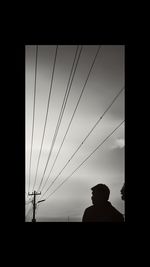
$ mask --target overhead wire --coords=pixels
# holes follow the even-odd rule
[[[59,173],[51,183],[48,188],[45,192],[44,194],[44,196],[47,191],[48,193],[48,191],[58,178],[61,174],[63,171],[67,166],[73,158],[75,155],[79,150],[84,143],[96,127],[102,119],[112,106],[113,104],[122,92],[123,92],[124,88],[124,86],[117,94],[107,108],[99,118],[95,124],[94,124],[92,128],[86,136],[82,141],[75,151],[66,163]]]
[[[35,104],[36,94],[36,90],[37,74],[37,68],[38,52],[38,47],[36,44],[36,48],[35,63],[35,72],[34,87],[34,95],[33,110],[33,114],[32,125],[32,129],[31,144],[30,158],[29,169],[29,183],[28,192],[30,192],[31,175],[31,169],[32,157],[33,141],[34,130],[35,118]]]
[[[47,167],[49,162],[50,158],[55,142],[59,129],[61,122],[65,109],[66,105],[69,95],[72,83],[74,76],[78,63],[81,53],[82,49],[82,45],[77,59],[76,65],[74,71],[74,73],[73,70],[75,63],[75,61],[76,59],[79,46],[77,46],[77,47],[73,63],[71,70],[70,75],[67,86],[63,101],[57,124],[53,138],[51,146],[47,160],[46,165],[44,169],[43,175],[42,176],[41,181],[39,185],[38,191],[39,191],[42,184]],[[71,84],[70,82],[71,76],[72,76]],[[72,71],[73,73],[73,77],[72,75]],[[69,84],[69,82],[70,83],[70,87]]]
[[[34,180],[33,188],[32,190],[33,192],[36,183],[38,170],[39,166],[40,158],[41,158],[41,154],[43,146],[44,139],[45,135],[45,133],[47,122],[49,109],[51,96],[52,87],[53,83],[54,75],[55,68],[57,55],[58,49],[58,44],[56,47],[54,59],[52,74],[51,79],[49,94],[48,98],[47,107],[45,119],[43,134],[41,143],[40,150],[37,163],[36,172]]]
[[[80,167],[94,154],[106,141],[119,127],[123,124],[125,120],[123,120],[108,136],[91,152],[93,153],[88,154],[90,155],[86,157],[84,161],[82,161],[82,162],[69,176],[55,189],[46,199],[46,200],[56,192],[66,181],[67,183],[67,181]]]
[[[88,80],[94,65],[99,52],[101,47],[101,45],[99,45],[96,53],[91,66],[88,73],[86,80],[82,89],[79,97],[75,108],[69,123],[65,134],[63,138],[62,142],[57,154],[51,169],[49,173],[48,177],[49,179],[50,173],[51,173],[57,159],[63,144],[67,135],[72,122],[74,117],[79,104],[84,91]],[[44,183],[44,185],[42,189],[42,191],[45,186],[48,180],[47,178],[45,185]]]
[[[50,158],[55,142],[59,129],[62,119],[65,109],[69,95],[75,74],[78,64],[81,54],[82,50],[82,45],[81,47],[78,55],[78,59],[77,56],[77,52],[79,47],[78,45],[76,52],[74,60],[70,74],[70,75],[67,86],[65,95],[63,101],[59,117],[55,131],[55,134],[54,134],[52,143],[48,157],[47,161],[42,177],[41,182],[38,189],[39,191],[42,184],[47,167],[49,162]],[[48,177],[45,181],[44,186],[45,184],[45,182],[46,184]],[[76,65],[75,63],[76,57],[77,58]],[[74,64],[75,65],[75,69],[74,66]],[[74,67],[74,71],[73,70]],[[72,79],[71,77],[72,75]],[[71,83],[70,81],[71,79]]]

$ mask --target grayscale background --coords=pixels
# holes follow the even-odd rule
[[[83,164],[81,168],[46,201],[40,204],[37,210],[36,217],[37,221],[81,221],[85,208],[91,205],[91,192],[90,188],[99,183],[105,183],[110,189],[110,201],[120,212],[124,213],[124,201],[122,201],[120,191],[124,182],[124,151],[125,147],[124,123],[120,128]],[[47,189],[51,182],[57,175],[77,148],[99,118],[107,108],[113,99],[125,84],[124,56],[124,45],[102,45],[101,49],[96,60],[75,115],[67,136],[50,177],[45,188]],[[76,46],[72,45],[59,45],[52,89],[44,142],[39,166],[35,190],[38,188],[48,155],[61,107],[67,84],[74,57]],[[30,193],[33,185],[37,163],[42,137],[51,78],[56,46],[42,46],[38,46],[37,79],[35,110],[35,122],[31,171],[31,180]],[[115,128],[120,122],[124,120],[125,107],[124,90],[117,99],[111,108],[106,114],[65,169],[46,195],[47,196],[85,159]],[[46,171],[45,180],[53,163],[72,115],[98,47],[97,45],[84,45],[69,96],[64,114],[49,163]],[[35,58],[36,46],[29,46],[26,46],[26,88],[25,92],[26,106],[26,168],[26,193],[28,193],[29,173],[29,162],[31,147],[31,140],[32,126],[35,68]],[[31,222],[32,216],[32,204],[27,202],[31,199],[26,195],[26,220]]]

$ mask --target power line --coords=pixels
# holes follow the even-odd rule
[[[38,46],[36,46],[36,52],[35,67],[35,73],[34,88],[34,96],[33,111],[33,118],[32,122],[33,120],[32,126],[32,130],[31,145],[30,157],[29,170],[29,186],[28,191],[30,191],[30,187],[31,173],[31,166],[32,156],[33,140],[34,129],[35,117],[35,105],[36,93],[36,89],[37,73],[37,67],[38,51]]]
[[[88,75],[85,82],[79,97],[75,108],[70,121],[68,125],[67,129],[62,142],[58,152],[55,159],[51,169],[48,176],[49,177],[51,173],[57,159],[63,144],[67,135],[72,122],[76,112],[78,106],[84,91],[86,85],[89,78],[90,74],[92,70],[97,57],[100,49],[101,48],[101,44],[98,48],[95,56],[89,71],[88,74]],[[46,184],[45,182],[44,187]],[[44,186],[42,189],[43,191]]]
[[[42,139],[40,150],[39,154],[38,159],[36,170],[35,179],[34,178],[34,183],[32,191],[34,190],[35,185],[37,177],[38,170],[41,154],[43,145],[45,133],[47,121],[49,108],[50,102],[51,93],[52,89],[54,74],[56,62],[57,53],[58,49],[58,44],[56,47],[54,61],[52,74],[49,93],[48,99],[47,108],[46,114],[44,127]]]
[[[75,151],[69,159],[65,165],[59,173],[51,183],[47,190],[46,190],[44,194],[47,192],[58,178],[63,171],[70,162],[75,155],[79,150],[84,143],[96,127],[100,121],[101,121],[104,116],[108,111],[119,96],[122,92],[124,90],[124,86],[117,94],[106,110],[104,112],[97,121],[89,132],[83,140]]]
[[[78,48],[80,46],[78,46],[76,51],[74,60],[71,71],[69,79],[66,90],[61,109],[59,117],[55,131],[52,142],[51,146],[47,160],[46,164],[41,180],[38,190],[39,190],[42,184],[44,177],[50,158],[54,145],[58,132],[61,122],[65,108],[67,101],[70,91],[72,83],[74,76],[77,66],[80,56],[82,49],[82,47],[81,47],[77,62],[76,61],[76,65],[73,75],[72,80],[70,84],[70,88],[69,85],[69,84],[73,70],[73,69],[75,62],[77,54]]]
[[[82,50],[82,46],[81,46],[76,63],[76,66],[75,63],[76,58],[77,54],[77,50],[76,52],[74,60],[71,71],[68,83],[67,85],[66,92],[64,97],[63,102],[60,113],[59,117],[55,131],[55,132],[52,143],[48,158],[42,178],[40,185],[38,189],[39,190],[45,175],[46,169],[48,165],[48,161],[49,162],[53,147],[54,147],[54,145],[59,129],[61,122],[65,109],[67,101],[71,88],[75,74],[77,67],[81,54]],[[47,178],[45,181],[43,188],[44,188],[45,184],[46,184],[49,177],[49,174]],[[72,75],[72,79],[71,79],[71,75]],[[74,66],[74,64],[75,65],[75,69]],[[72,71],[73,72],[73,76],[72,73]],[[71,80],[71,82],[70,82],[70,78]],[[74,71],[73,70],[74,67]],[[68,84],[70,83],[70,85]],[[77,49],[78,51],[78,48]]]
[[[108,136],[91,152],[93,153],[89,153],[91,154],[87,157],[85,159],[71,174],[56,188],[46,199],[46,200],[51,196],[65,183],[78,169],[92,156],[102,145],[103,144],[104,144],[109,137],[123,124],[125,120],[123,120]]]

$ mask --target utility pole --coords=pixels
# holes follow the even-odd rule
[[[41,191],[40,193],[38,193],[35,191],[31,194],[28,193],[28,195],[31,195],[29,196],[33,195],[34,196],[33,200],[32,204],[33,202],[33,217],[32,222],[36,222],[35,216],[36,202],[36,195],[41,195]]]

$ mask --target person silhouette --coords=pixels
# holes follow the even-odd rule
[[[125,182],[124,184],[120,192],[121,192],[121,198],[124,202],[125,200]],[[125,213],[124,215],[124,221],[125,219]]]
[[[124,219],[122,214],[115,208],[112,205],[108,200],[109,199],[110,191],[108,187],[104,184],[97,184],[97,185],[91,188],[92,192],[92,196],[91,198],[93,205],[85,209],[82,220],[82,222],[124,222]]]
[[[125,184],[124,184],[120,192],[121,192],[121,196],[122,200],[125,200]]]

